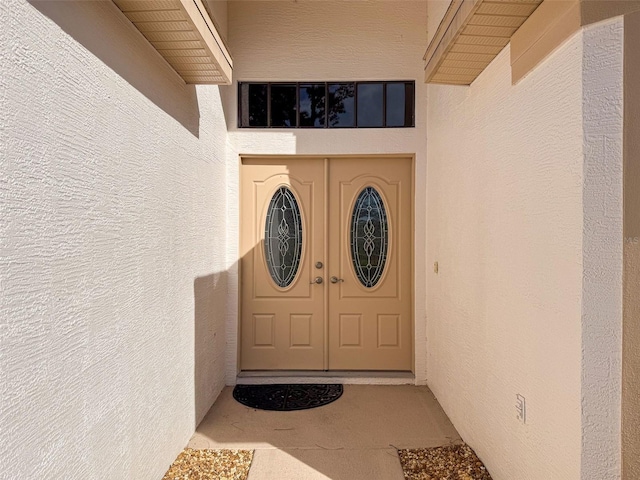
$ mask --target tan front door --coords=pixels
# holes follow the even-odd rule
[[[408,371],[412,369],[412,163],[410,158],[251,158],[243,159],[241,178],[241,370],[387,370]]]

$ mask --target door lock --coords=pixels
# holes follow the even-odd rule
[[[323,263],[319,261],[315,264],[315,268],[318,269],[322,269],[323,267]]]
[[[330,279],[330,282],[334,284],[341,282],[344,282],[344,279],[337,278],[336,276],[332,276]]]
[[[322,284],[323,282],[323,278],[319,276],[309,283],[314,284]]]

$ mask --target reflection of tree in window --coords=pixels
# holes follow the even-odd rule
[[[319,83],[240,83],[239,94],[239,127],[262,127],[291,128],[302,127],[325,128],[382,127],[410,127],[414,125],[414,82],[357,82]]]
[[[352,83],[346,83],[342,84],[329,84],[329,113],[328,111],[329,126],[334,127],[347,127],[355,125],[354,104],[354,99],[355,85]]]
[[[299,90],[300,100],[300,126],[305,127],[325,127],[325,107],[326,93],[325,84],[311,84],[309,85],[301,85]]]

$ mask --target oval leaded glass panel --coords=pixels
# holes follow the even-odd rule
[[[266,218],[265,233],[265,256],[269,272],[275,283],[281,287],[287,287],[293,282],[300,265],[302,249],[302,225],[300,209],[293,193],[286,187],[280,187],[274,194],[269,205]]]
[[[388,223],[386,211],[382,198],[374,187],[365,187],[357,197],[352,215],[351,226],[351,255],[356,274],[360,282],[366,287],[372,287],[376,285],[382,276],[387,259],[388,245]]]

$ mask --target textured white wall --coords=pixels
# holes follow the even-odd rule
[[[623,63],[624,25],[623,18],[619,17],[584,29],[583,40],[583,155],[583,209],[584,215],[583,234],[582,341],[582,480],[618,480],[621,475],[621,433],[623,250]],[[636,84],[627,88],[637,88]]]
[[[624,315],[623,338],[623,375],[622,420],[623,480],[635,480],[640,478],[640,347],[640,324],[638,320],[640,316],[640,269],[640,135],[640,89],[636,87],[640,82],[640,50],[636,48],[640,41],[640,12],[625,16],[624,33],[625,38],[624,53],[625,84],[624,95],[624,240],[624,288],[623,303]]]
[[[225,142],[226,128],[218,87],[191,87],[184,84],[111,2],[32,2],[4,0],[0,4],[0,281],[0,479],[160,479],[223,386],[227,267],[225,254],[226,192]]]
[[[428,129],[428,261],[439,261],[439,273],[428,276],[428,383],[464,439],[476,449],[496,480],[531,479],[539,480],[614,479],[619,467],[619,426],[619,391],[620,250],[621,226],[620,222],[621,56],[620,22],[598,25],[576,35],[516,86],[511,86],[508,46],[470,87],[429,86]],[[527,417],[524,426],[516,418],[516,393],[526,397]]]
[[[337,154],[416,153],[416,177],[418,185],[424,184],[426,171],[425,123],[426,86],[423,82],[422,56],[426,47],[426,1],[334,1],[249,1],[229,3],[229,43],[234,59],[234,81],[254,81],[410,80],[416,80],[416,128],[394,129],[329,129],[323,130],[237,129],[237,86],[226,87],[225,100],[230,142],[235,153],[229,155],[230,185],[237,184],[239,160],[237,154]],[[416,381],[424,384],[426,371],[425,310],[425,256],[426,192],[419,188],[416,194],[416,261],[415,298]],[[235,383],[238,356],[230,344],[237,341],[237,311],[229,315],[228,330],[229,357],[227,382]],[[237,236],[237,188],[232,186],[230,190],[230,228]],[[231,305],[237,297],[235,284],[230,286]]]

